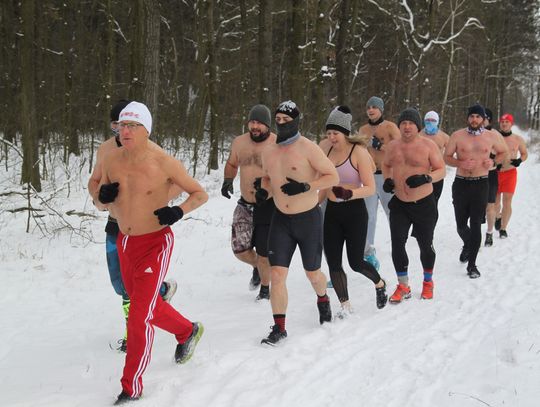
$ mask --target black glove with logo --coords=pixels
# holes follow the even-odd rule
[[[345,200],[345,201],[350,199],[354,193],[350,190],[339,186],[333,186],[332,191],[336,197],[337,198]]]
[[[386,178],[383,184],[383,190],[387,193],[394,193],[395,184],[393,179],[390,178]]]
[[[161,208],[154,211],[153,213],[158,217],[160,225],[171,225],[173,224],[182,218],[184,214],[182,209],[178,206],[170,207],[166,206]]]
[[[231,197],[228,193],[233,194],[234,190],[233,189],[233,179],[231,178],[225,178],[223,182],[221,190],[221,194],[228,199],[232,198]]]
[[[290,196],[295,195],[306,192],[310,190],[310,186],[309,183],[299,182],[291,178],[286,177],[286,180],[289,181],[289,182],[281,186],[281,188],[282,192]]]
[[[406,184],[411,188],[416,188],[422,185],[433,182],[432,181],[432,177],[429,175],[425,174],[422,174],[418,175],[413,175],[407,178],[406,180]]]
[[[373,149],[380,151],[383,145],[383,144],[379,138],[377,136],[373,135],[371,145]]]
[[[113,182],[115,183],[105,184],[101,185],[98,198],[101,203],[105,204],[113,202],[116,198],[119,192],[119,183],[117,182]]]
[[[517,158],[515,159],[511,159],[510,161],[511,165],[515,167],[520,167],[518,166],[522,163],[522,159],[521,158]]]

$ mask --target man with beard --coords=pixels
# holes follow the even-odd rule
[[[367,102],[366,107],[367,109],[368,123],[360,127],[359,134],[366,136],[368,139],[368,151],[373,159],[376,166],[375,176],[376,188],[376,193],[366,198],[365,201],[368,212],[368,228],[366,245],[364,255],[366,260],[379,269],[379,262],[376,256],[374,241],[377,218],[378,202],[380,201],[388,219],[389,213],[388,204],[393,195],[384,191],[382,187],[384,180],[382,174],[382,164],[384,160],[386,150],[386,146],[390,141],[401,138],[399,130],[395,124],[383,118],[384,106],[384,102],[380,97],[372,96]]]
[[[483,126],[486,114],[483,106],[477,104],[468,108],[467,122],[469,127],[453,132],[446,148],[444,157],[447,164],[457,168],[456,175],[452,188],[452,193],[457,229],[459,235],[463,242],[463,248],[459,258],[462,263],[468,262],[467,273],[470,278],[477,278],[481,276],[476,265],[476,260],[481,242],[481,224],[484,217],[488,198],[488,172],[490,168],[504,161],[508,150],[506,146],[494,131],[486,130]],[[496,154],[494,158],[490,158],[490,154],[493,150]]]
[[[524,139],[518,135],[512,133],[512,126],[514,122],[513,116],[507,113],[501,116],[500,121],[500,128],[504,141],[508,148],[509,152],[509,157],[503,162],[498,175],[498,188],[495,206],[495,211],[498,215],[500,222],[499,237],[503,239],[508,237],[506,229],[512,213],[512,200],[514,195],[517,182],[517,167],[529,157]],[[501,202],[502,204],[502,213],[501,210]]]
[[[273,199],[268,200],[256,207],[254,180],[263,176],[261,153],[269,144],[275,144],[276,135],[270,132],[271,114],[267,106],[260,104],[254,106],[248,114],[248,132],[236,137],[232,144],[231,151],[224,170],[224,180],[221,191],[222,195],[229,199],[234,191],[233,186],[234,179],[240,169],[240,189],[241,195],[233,215],[231,243],[234,254],[239,260],[252,266],[253,272],[249,287],[252,291],[260,285],[260,290],[256,300],[269,299],[270,267],[268,260],[267,247],[268,233],[270,222],[274,209]]]
[[[339,177],[333,164],[316,144],[299,134],[300,113],[294,101],[287,101],[279,104],[275,115],[277,131],[277,141],[263,151],[262,160],[264,174],[257,192],[257,202],[264,201],[270,194],[274,197],[276,209],[272,218],[268,240],[268,254],[271,267],[271,277],[272,287],[270,297],[274,322],[271,333],[261,343],[275,345],[286,337],[285,323],[288,298],[286,283],[290,263],[297,246],[299,246],[303,265],[306,275],[317,295],[317,303],[320,323],[329,322],[332,317],[329,298],[326,292],[326,276],[320,271],[322,254],[322,214],[318,202],[318,190],[329,188],[339,183]]]

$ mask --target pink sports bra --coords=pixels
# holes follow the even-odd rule
[[[347,158],[342,164],[336,165],[336,169],[338,173],[340,181],[340,185],[348,184],[349,185],[353,185],[359,187],[363,185],[359,175],[358,171],[352,164],[351,160],[351,156],[356,144],[354,144]],[[333,148],[332,146],[327,155],[328,157]]]

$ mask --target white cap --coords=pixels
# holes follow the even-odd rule
[[[152,128],[152,117],[150,112],[147,107],[143,103],[137,102],[131,102],[121,111],[119,117],[119,121],[131,121],[139,123],[143,125],[150,135]]]
[[[429,120],[434,121],[438,124],[439,122],[439,116],[437,112],[433,111],[428,111],[430,112],[427,112],[424,118],[424,122],[425,121]]]

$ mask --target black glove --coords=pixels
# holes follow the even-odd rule
[[[259,177],[255,178],[254,183],[253,181],[253,186],[256,191],[262,188],[262,177]]]
[[[511,165],[515,167],[520,167],[518,166],[522,163],[522,159],[521,158],[517,158],[515,159],[511,159],[510,161]]]
[[[171,225],[173,224],[182,218],[184,214],[182,209],[178,206],[170,207],[166,206],[161,208],[154,211],[153,213],[158,217],[160,225]]]
[[[496,170],[499,171],[502,169],[502,163],[500,163],[496,165]]]
[[[383,144],[379,138],[377,136],[373,135],[371,145],[373,149],[380,151]]]
[[[268,191],[262,188],[258,188],[260,189],[257,189],[255,194],[256,204],[259,205],[263,204],[268,198]]]
[[[228,199],[232,198],[231,197],[228,193],[233,194],[234,190],[233,189],[233,179],[231,178],[225,178],[223,182],[221,190],[221,194]]]
[[[345,200],[348,200],[352,197],[353,193],[351,190],[338,186],[333,186],[332,191],[337,198]]]
[[[101,185],[99,192],[99,196],[98,198],[101,203],[105,204],[113,202],[116,198],[119,192],[119,183],[117,182],[113,182],[115,183],[105,184]]]
[[[394,193],[395,184],[393,179],[390,178],[386,178],[383,184],[383,190],[387,193]]]
[[[289,182],[281,186],[281,188],[282,192],[288,195],[295,195],[306,192],[310,190],[310,186],[308,183],[300,182],[297,181],[291,178],[286,177],[286,180],[289,181]]]
[[[418,175],[413,175],[409,177],[406,179],[406,183],[408,186],[412,188],[416,188],[422,185],[433,182],[432,181],[432,177],[429,175],[425,174],[422,174]]]

